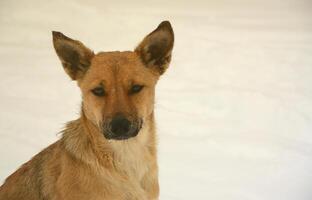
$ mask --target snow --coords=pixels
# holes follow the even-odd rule
[[[161,200],[206,199],[229,200],[298,200],[310,200],[312,196],[312,14],[312,2],[308,0],[281,0],[263,1],[259,0],[177,1],[75,1],[71,0],[41,1],[25,0],[21,1],[3,0],[0,3],[0,103],[0,183],[21,165],[42,149],[55,141],[61,136],[57,134],[66,122],[75,118],[79,115],[80,98],[79,89],[65,74],[52,46],[51,35],[52,30],[60,31],[69,36],[80,40],[96,51],[121,50],[133,49],[136,44],[163,20],[171,20],[176,36],[173,60],[169,70],[161,79],[157,88],[157,99],[156,108],[159,142],[159,155]]]

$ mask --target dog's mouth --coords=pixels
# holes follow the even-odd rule
[[[109,140],[126,140],[137,136],[142,127],[143,121],[141,119],[130,122],[125,118],[121,117],[117,117],[117,118],[118,119],[114,118],[107,123],[105,123],[102,127],[102,132],[105,138]]]
[[[129,136],[127,135],[123,136],[125,135],[117,136],[112,136],[106,135],[104,132],[104,137],[109,140],[126,140],[130,138],[137,136],[135,135]]]

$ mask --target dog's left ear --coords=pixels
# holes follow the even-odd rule
[[[53,41],[54,47],[58,56],[60,59],[64,68],[64,69],[67,73],[72,79],[73,80],[77,80],[81,78],[90,66],[94,53],[82,43],[78,40],[74,40],[66,36],[59,32],[53,31],[52,30],[53,37]]]
[[[141,58],[144,64],[148,67],[157,70],[161,75],[165,72],[169,65],[171,60],[171,54],[174,42],[174,35],[173,30],[169,21],[163,21],[155,30],[145,37],[141,43],[136,47],[135,51]]]

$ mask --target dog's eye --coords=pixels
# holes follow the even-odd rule
[[[91,90],[94,95],[96,96],[100,96],[100,97],[105,95],[105,91],[103,87],[97,87]]]
[[[134,94],[140,92],[143,88],[145,86],[141,85],[133,85],[130,90],[130,92],[129,90],[130,94]]]

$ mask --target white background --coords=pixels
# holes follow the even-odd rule
[[[79,89],[65,74],[52,46],[51,30],[55,30],[82,41],[95,51],[132,50],[144,36],[155,28],[163,20],[170,20],[174,29],[176,37],[172,63],[169,70],[161,79],[157,88],[157,99],[156,108],[159,142],[159,155],[161,200],[206,199],[225,200],[312,200],[312,2],[308,0],[259,0],[171,1],[167,0],[147,1],[41,1],[25,1],[0,0],[0,183],[21,165],[42,149],[55,141],[60,137],[58,133],[67,121],[78,118],[80,103]]]

